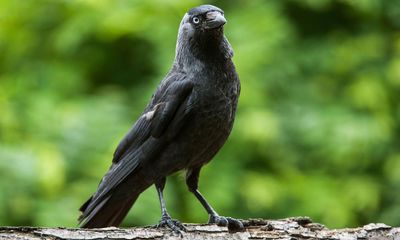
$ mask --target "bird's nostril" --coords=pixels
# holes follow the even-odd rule
[[[225,18],[221,12],[217,11],[211,11],[206,13],[206,22],[205,29],[213,29],[218,28],[223,25],[227,22]]]
[[[206,15],[206,19],[209,20],[215,20],[213,19],[217,18],[218,15],[222,15],[220,12],[216,11],[210,11],[212,12],[208,12]]]

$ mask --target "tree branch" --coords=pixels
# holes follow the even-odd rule
[[[233,233],[229,233],[225,227],[220,227],[213,225],[209,225],[189,224],[185,225],[188,230],[181,238],[167,229],[158,229],[154,227],[119,228],[85,229],[49,228],[25,227],[0,227],[0,239],[62,239],[74,239],[78,240],[93,239],[187,239],[214,239],[212,240],[221,239],[343,239],[347,240],[352,239],[400,239],[400,228],[394,228],[381,223],[376,224],[372,223],[359,228],[351,228],[331,230],[320,224],[314,223],[308,217],[298,217],[279,220],[250,219],[243,221],[246,229],[242,232]]]

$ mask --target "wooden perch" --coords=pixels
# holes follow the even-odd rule
[[[0,227],[0,239],[62,239],[74,239],[78,240],[85,239],[180,239],[210,239],[214,240],[221,239],[312,239],[338,239],[349,240],[353,239],[390,240],[395,240],[400,239],[400,228],[396,228],[380,223],[372,223],[359,228],[351,228],[331,230],[320,224],[314,223],[308,217],[298,217],[279,220],[272,220],[256,219],[244,220],[245,232],[229,233],[225,227],[220,227],[213,225],[185,224],[188,230],[182,238],[167,229],[158,229],[154,227],[119,228],[85,229],[49,228],[25,227]]]

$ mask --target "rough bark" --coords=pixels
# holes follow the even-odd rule
[[[188,230],[182,237],[173,233],[167,229],[158,229],[154,227],[119,228],[85,229],[49,228],[25,227],[0,227],[0,239],[80,239],[163,239],[211,239],[215,240],[220,239],[341,239],[345,240],[356,239],[364,239],[379,240],[383,239],[396,240],[400,240],[400,228],[396,228],[380,223],[372,223],[362,227],[356,228],[337,229],[331,230],[320,224],[314,223],[307,217],[298,217],[279,220],[272,220],[256,219],[244,220],[245,230],[244,232],[229,233],[225,227],[220,227],[213,225],[185,224]]]

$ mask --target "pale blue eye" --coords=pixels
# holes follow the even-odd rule
[[[193,21],[193,23],[197,24],[201,21],[200,20],[198,17],[194,17],[192,21]]]

